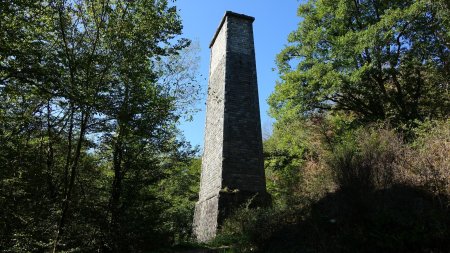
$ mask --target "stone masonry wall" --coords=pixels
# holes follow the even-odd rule
[[[224,134],[224,142],[223,153],[224,159],[222,173],[222,187],[226,187],[243,191],[258,192],[266,190],[263,164],[262,141],[258,95],[255,54],[252,24],[253,20],[231,15],[227,21],[227,63],[226,70]]]
[[[200,185],[199,200],[196,204],[194,218],[194,233],[199,241],[203,242],[215,237],[218,224],[219,200],[219,194],[222,184],[223,137],[224,115],[225,81],[227,24],[224,22],[215,38],[216,43],[211,46],[210,69],[207,98],[204,149],[202,160],[202,167]]]
[[[216,38],[216,42],[211,49],[210,71],[208,88],[205,133],[204,152],[202,160],[202,167],[200,191],[200,200],[205,200],[214,195],[217,195],[221,188],[222,172],[223,146],[224,107],[225,87],[226,50],[226,41],[227,23],[225,23]]]

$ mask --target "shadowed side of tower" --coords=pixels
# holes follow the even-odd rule
[[[229,215],[233,209],[252,199],[252,204],[259,205],[269,202],[269,197],[266,192],[263,158],[259,107],[253,29],[253,17],[227,11],[210,45],[211,52],[206,119],[204,152],[202,160],[202,168],[199,199],[196,205],[194,220],[194,233],[199,241],[207,241],[213,238],[223,219]]]

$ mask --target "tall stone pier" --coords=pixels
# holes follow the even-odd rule
[[[196,205],[194,220],[194,233],[199,241],[204,242],[214,238],[223,220],[232,213],[233,209],[247,203],[251,205],[263,205],[271,202],[266,190],[264,170],[258,94],[254,43],[253,34],[253,17],[227,11],[224,16],[210,44],[211,53],[206,118],[204,153],[202,159],[202,167],[199,200]]]

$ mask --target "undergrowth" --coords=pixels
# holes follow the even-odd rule
[[[287,197],[277,191],[273,207],[252,209],[244,206],[237,210],[222,226],[217,237],[210,245],[228,247],[229,252],[450,252],[450,246],[450,157],[450,121],[429,122],[414,130],[415,140],[405,143],[403,136],[390,128],[372,126],[347,131],[326,141],[322,140],[321,148],[303,152],[295,162],[295,166],[286,163],[273,167],[269,167],[268,177],[277,177],[278,183],[290,186]],[[289,183],[282,182],[283,176],[297,174]]]

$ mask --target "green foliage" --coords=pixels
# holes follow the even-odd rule
[[[328,0],[316,1],[312,0],[299,6],[298,14],[302,19],[297,29],[288,36],[289,45],[276,57],[281,79],[269,100],[272,115],[279,120],[294,118],[326,111],[340,111],[351,112],[357,120],[370,121],[387,120],[396,125],[403,123],[409,126],[414,125],[414,119],[423,120],[427,118],[446,118],[450,109],[449,83],[450,31],[448,18],[449,8],[447,1],[432,1],[428,0],[412,1],[368,1]]]
[[[330,114],[324,117],[316,117],[309,119],[295,119],[279,121],[274,126],[273,134],[264,144],[266,176],[268,189],[274,199],[274,203],[282,206],[303,205],[309,202],[319,199],[326,193],[330,191],[335,187],[332,177],[332,172],[325,163],[326,158],[330,150],[344,137],[346,132],[353,127],[351,123],[352,118],[348,116],[339,114]]]
[[[303,162],[302,158],[305,151],[306,145],[304,137],[304,129],[295,124],[289,125],[287,124],[280,128],[276,126],[271,137],[264,142],[265,163],[267,187],[275,202],[284,205],[293,202],[288,193],[298,184],[300,180],[298,168]]]
[[[161,218],[163,223],[159,225],[166,231],[174,236],[174,243],[178,244],[190,240],[192,235],[192,225],[194,213],[195,203],[198,197],[201,165],[201,158],[196,158],[186,163],[187,162],[182,162],[172,167],[173,169],[166,172],[165,178],[161,180],[156,185],[152,186],[152,190],[157,197],[158,195],[158,206],[165,208]]]
[[[253,252],[264,246],[273,233],[278,230],[282,226],[292,221],[294,216],[292,212],[284,211],[280,209],[268,208],[258,208],[256,209],[243,206],[241,208],[237,209],[231,217],[227,219],[221,228],[217,237],[209,244],[219,246],[227,246],[232,247],[233,252]]]
[[[4,207],[0,212],[0,252],[58,252],[62,251],[101,252],[136,252],[172,244],[180,232],[189,230],[186,222],[171,230],[163,229],[163,222],[171,223],[178,216],[166,214],[176,201],[160,207],[158,200],[165,198],[152,188],[164,179],[166,183],[179,180],[168,171],[184,166],[196,152],[183,141],[178,140],[176,125],[179,118],[189,112],[197,96],[195,51],[189,51],[190,41],[178,38],[183,28],[176,9],[169,1],[25,1],[0,1],[0,204]],[[182,210],[191,210],[193,204],[185,202]],[[193,93],[189,97],[182,93],[183,89]],[[192,184],[197,178],[193,176],[186,184]],[[173,69],[164,67],[170,64]]]

